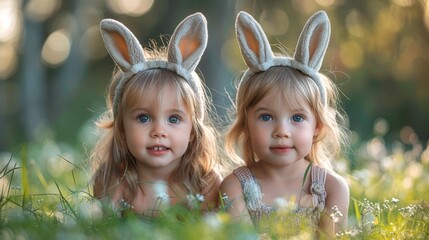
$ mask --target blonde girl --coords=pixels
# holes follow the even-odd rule
[[[234,217],[250,221],[257,225],[266,217],[279,208],[278,203],[288,204],[298,216],[304,216],[312,224],[331,236],[346,225],[349,200],[349,189],[343,178],[334,172],[331,162],[340,156],[341,144],[345,142],[345,133],[338,121],[341,117],[337,104],[337,91],[332,81],[318,72],[321,66],[330,37],[330,25],[326,12],[318,12],[309,19],[301,34],[293,57],[273,54],[267,38],[260,25],[247,13],[239,12],[236,22],[236,32],[242,55],[248,68],[239,82],[235,105],[236,116],[226,136],[226,149],[232,159],[244,160],[245,165],[234,170],[221,184],[221,192],[227,195],[230,205],[229,212]]]
[[[217,134],[210,121],[207,109],[210,109],[209,100],[204,89],[203,83],[195,71],[207,44],[207,24],[205,18],[200,12],[187,17],[178,25],[171,38],[167,48],[143,49],[133,33],[121,23],[111,19],[102,20],[100,26],[105,46],[118,68],[108,89],[107,110],[97,124],[105,131],[93,150],[91,158],[94,165],[93,187],[95,197],[107,200],[116,210],[127,208],[138,214],[146,216],[156,216],[161,205],[188,204],[187,199],[199,199],[202,210],[208,210],[216,206],[218,197],[218,189],[221,179],[215,170],[217,159],[216,140]]]

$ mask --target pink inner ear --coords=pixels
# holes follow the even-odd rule
[[[248,46],[257,57],[259,57],[259,45],[257,40],[252,32],[246,28],[243,28],[246,41]]]
[[[119,33],[115,32],[111,32],[108,34],[110,34],[114,43],[116,47],[116,48],[123,57],[127,62],[131,62],[131,61],[127,45],[123,37]]]
[[[184,60],[188,58],[191,54],[195,52],[196,50],[201,44],[199,40],[199,39],[189,37],[185,37],[180,41],[179,46],[178,46],[182,55],[182,59]]]
[[[309,45],[309,50],[310,60],[313,57],[316,50],[320,43],[320,37],[322,33],[322,29],[320,26],[313,31],[313,35],[311,37]]]

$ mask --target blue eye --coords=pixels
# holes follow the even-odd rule
[[[178,116],[170,116],[168,119],[169,122],[175,124],[179,123],[181,120]]]
[[[146,123],[150,121],[150,117],[149,116],[145,114],[142,114],[138,116],[137,119],[138,121],[142,123]]]
[[[302,122],[304,119],[304,117],[300,115],[294,115],[293,117],[292,115],[292,120],[295,122]]]
[[[262,114],[259,118],[263,121],[272,121],[273,119],[273,117],[271,115],[267,114]]]

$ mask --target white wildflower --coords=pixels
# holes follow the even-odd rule
[[[168,188],[166,183],[161,181],[156,181],[153,186],[156,198],[160,201],[164,203],[169,202]]]
[[[198,201],[200,202],[204,202],[205,199],[203,195],[199,194],[196,194],[195,196]]]

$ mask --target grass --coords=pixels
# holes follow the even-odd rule
[[[89,172],[87,165],[81,156],[71,148],[51,141],[47,141],[38,144],[25,146],[15,153],[5,153],[0,156],[0,239],[131,239],[277,239],[290,238],[303,239],[312,237],[312,231],[305,226],[293,229],[287,222],[289,212],[277,213],[284,221],[268,221],[263,227],[268,233],[262,235],[249,225],[234,221],[221,209],[215,213],[202,215],[178,206],[162,209],[159,217],[149,221],[133,214],[120,217],[113,212],[103,211],[103,205],[92,197],[88,186]],[[396,143],[389,149],[382,138],[378,137],[354,147],[353,161],[340,163],[339,168],[345,172],[351,189],[351,201],[349,215],[349,227],[338,234],[338,239],[429,239],[429,233],[429,147],[416,142],[412,144]]]

